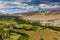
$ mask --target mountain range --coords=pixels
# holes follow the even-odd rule
[[[50,11],[46,11],[42,12],[38,11],[29,12],[21,13],[14,13],[13,16],[28,16],[39,15],[59,15],[60,14],[60,10],[52,10]]]
[[[43,25],[50,24],[48,25],[58,26],[59,28],[60,24],[60,10],[52,10],[50,11],[46,11],[42,12],[36,11],[32,12],[20,13],[15,13],[14,16],[22,16],[23,19],[27,20],[38,21]]]

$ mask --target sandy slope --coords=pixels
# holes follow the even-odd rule
[[[15,16],[23,16],[21,17],[27,20],[40,21],[40,24],[41,22],[43,26],[44,25],[48,23],[50,24],[48,25],[59,26],[60,26],[60,10],[50,10],[52,11],[40,12],[36,11],[32,12],[22,13],[16,13]]]
[[[23,16],[24,19],[28,20],[39,21],[41,22],[39,23],[42,23],[44,25],[48,23],[50,23],[52,25],[56,26],[60,26],[60,15],[34,15],[32,16]]]

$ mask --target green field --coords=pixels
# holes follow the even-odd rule
[[[25,20],[18,16],[0,16],[0,40],[60,40],[60,35],[59,37],[60,33],[60,28],[58,27],[49,26],[45,26],[41,25],[38,21],[35,21]]]

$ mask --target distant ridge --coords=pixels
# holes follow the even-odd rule
[[[20,13],[16,13],[12,15],[17,16],[23,16],[21,15],[26,16],[30,16],[35,14],[39,14],[41,12],[37,11],[32,11],[34,12],[30,12]]]
[[[42,12],[36,11],[31,12],[19,13],[15,13],[11,16],[27,16],[38,15],[59,15],[60,14],[60,10],[52,10],[50,11],[46,11]]]
[[[60,10],[50,10],[52,11],[47,11],[49,12],[45,14],[47,15],[59,15],[60,14]]]
[[[29,16],[38,15],[42,16],[40,15],[60,15],[60,10],[52,10],[48,11],[41,11],[43,12],[39,11],[35,11],[22,13],[18,13],[8,14],[0,13],[0,16],[8,15],[9,16]]]

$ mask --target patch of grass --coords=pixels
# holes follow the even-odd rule
[[[20,37],[22,36],[20,34],[12,33],[11,34],[9,38],[4,38],[4,40],[18,40],[19,36]]]
[[[60,40],[57,38],[53,38],[53,40]]]
[[[21,38],[20,36],[18,40],[28,40],[29,38],[29,36],[27,35],[22,35]]]

